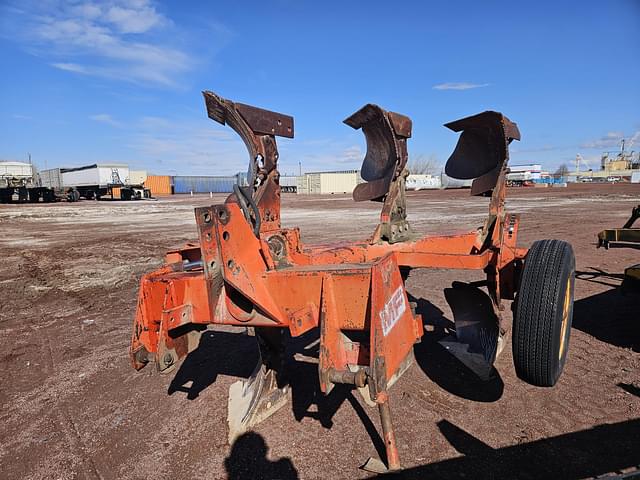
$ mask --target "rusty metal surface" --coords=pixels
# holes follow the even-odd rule
[[[236,108],[254,132],[259,134],[280,136],[290,138],[294,138],[294,120],[292,116],[287,115],[239,103],[235,103]]]
[[[466,179],[474,179],[489,174],[493,171],[499,170],[508,158],[508,143],[512,140],[520,140],[520,134],[516,124],[500,113],[492,111],[488,111],[445,124],[446,127],[456,132],[462,132],[454,151],[445,165],[445,173],[453,178]],[[491,186],[495,185],[495,181]]]
[[[361,169],[361,175],[364,180],[369,181],[380,180],[392,174],[398,160],[398,155],[393,128],[385,111],[377,105],[368,104],[343,121],[354,129],[362,129],[366,139],[367,151]]]

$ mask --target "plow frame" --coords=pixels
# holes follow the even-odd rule
[[[461,164],[478,154],[484,164],[469,174],[475,175],[471,194],[491,194],[488,217],[480,229],[465,234],[423,237],[413,232],[407,220],[404,182],[407,175],[407,139],[411,137],[411,119],[369,104],[344,121],[355,129],[362,129],[367,140],[367,155],[362,169],[365,182],[354,190],[355,201],[370,200],[382,202],[381,221],[370,238],[362,241],[310,246],[302,243],[299,229],[280,227],[280,193],[276,136],[293,137],[293,117],[229,101],[209,92],[204,92],[209,117],[234,129],[244,141],[250,156],[249,187],[236,187],[223,204],[195,209],[199,242],[167,253],[163,267],[142,277],[130,351],[131,361],[136,370],[153,361],[160,371],[168,372],[197,345],[202,331],[216,324],[252,327],[261,345],[261,362],[240,395],[247,396],[247,407],[238,407],[240,419],[230,423],[229,441],[270,414],[267,407],[247,386],[259,384],[260,396],[269,397],[269,407],[282,404],[273,394],[287,395],[282,373],[283,337],[269,332],[287,329],[293,338],[319,327],[320,336],[318,371],[321,392],[328,394],[336,384],[349,384],[359,388],[368,403],[378,405],[387,455],[387,469],[401,468],[392,425],[388,389],[411,363],[413,346],[423,336],[423,322],[410,303],[404,284],[407,270],[417,268],[483,270],[501,336],[508,330],[502,319],[503,299],[513,299],[518,287],[518,279],[527,250],[516,246],[520,216],[504,212],[505,179],[509,142],[521,138],[516,125],[498,112],[487,112],[445,125],[462,134],[450,162],[460,175]],[[382,472],[381,463],[373,461],[366,468]],[[230,396],[229,411],[236,409]]]

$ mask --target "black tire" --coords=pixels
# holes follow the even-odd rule
[[[561,374],[567,357],[573,310],[575,263],[573,249],[569,243],[557,240],[543,240],[534,242],[526,257],[520,282],[520,286],[515,302],[512,345],[514,363],[518,377],[532,385],[549,387],[555,385]]]
[[[67,197],[69,202],[78,202],[80,199],[80,193],[76,190],[71,189],[67,194]]]

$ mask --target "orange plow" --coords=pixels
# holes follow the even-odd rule
[[[220,324],[250,327],[259,345],[260,361],[249,379],[232,384],[228,402],[229,442],[287,403],[289,388],[283,371],[286,341],[316,328],[320,332],[318,371],[321,392],[328,394],[336,384],[350,384],[359,390],[367,403],[378,406],[386,450],[386,462],[370,459],[364,467],[372,471],[397,470],[401,468],[393,430],[388,389],[411,364],[413,345],[423,336],[423,322],[408,299],[404,282],[411,268],[478,269],[486,274],[485,286],[490,299],[489,328],[479,335],[465,335],[474,324],[474,299],[458,293],[458,310],[467,313],[457,329],[458,339],[477,338],[467,345],[491,365],[504,345],[509,326],[503,319],[503,299],[514,300],[513,347],[516,370],[522,379],[538,386],[553,386],[559,378],[567,355],[572,312],[574,263],[571,245],[550,239],[535,242],[530,251],[516,246],[519,217],[504,211],[505,183],[510,142],[521,138],[516,124],[500,113],[489,111],[445,125],[462,134],[446,166],[447,175],[473,180],[472,195],[491,195],[489,213],[481,229],[463,235],[423,237],[413,231],[407,219],[405,191],[407,144],[413,126],[409,117],[369,104],[345,120],[346,124],[365,133],[367,149],[361,172],[364,182],[353,191],[355,201],[376,201],[382,204],[380,221],[371,238],[358,242],[313,246],[302,244],[298,228],[281,228],[277,136],[294,137],[293,117],[229,101],[209,92],[203,92],[209,117],[234,129],[244,141],[250,156],[249,187],[236,186],[224,204],[195,209],[200,242],[168,253],[163,267],[142,277],[130,351],[132,365],[138,370],[153,361],[160,371],[168,371],[197,346],[201,333],[211,325]]]

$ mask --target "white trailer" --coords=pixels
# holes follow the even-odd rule
[[[8,161],[6,162],[0,162],[0,203],[25,202],[29,201],[33,203],[41,201],[46,202],[55,201],[54,190],[41,185],[37,180],[33,166],[29,163]]]
[[[507,186],[527,186],[532,185],[535,178],[533,174],[529,171],[518,171],[514,172],[510,172],[506,174],[506,182]]]
[[[115,163],[102,163],[73,168],[64,168],[60,169],[63,189],[72,189],[85,199],[99,199],[104,196],[109,196],[113,199],[115,195],[123,200],[150,198],[150,190],[143,187],[142,182],[136,183],[131,182],[131,172],[127,164]],[[146,177],[146,172],[133,171],[135,178]]]
[[[470,188],[473,182],[473,179],[459,179],[449,176],[444,173],[440,175],[441,184],[441,188],[446,189]]]
[[[406,179],[406,190],[414,190],[416,191],[424,189],[438,189],[442,187],[441,181],[441,177],[427,174],[410,174]]]
[[[38,174],[40,180],[40,184],[45,187],[51,188],[57,191],[62,191],[63,188],[62,179],[60,168],[55,168],[51,169],[41,170]]]
[[[297,176],[289,176],[281,175],[279,178],[279,183],[281,190],[281,192],[286,193],[297,193],[298,189],[299,177]]]
[[[124,184],[129,177],[129,165],[113,163],[114,164],[96,164],[73,168],[64,168],[60,169],[62,176],[63,187],[71,187],[80,188],[78,187],[101,189],[106,189],[111,185],[119,186]]]

